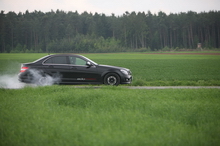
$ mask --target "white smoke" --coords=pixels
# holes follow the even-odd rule
[[[31,69],[33,70],[29,70],[33,77],[33,81],[32,84],[28,84],[20,82],[18,79],[18,74],[8,74],[0,75],[0,88],[9,89],[17,89],[24,88],[26,86],[36,87],[37,86],[47,86],[52,85],[56,83],[59,83],[60,79],[60,76],[52,77],[48,75],[42,75],[39,70],[35,70]]]
[[[17,75],[0,75],[0,88],[11,89],[17,89],[25,87],[25,84],[18,81],[18,79]]]
[[[59,83],[60,81],[60,75],[57,74],[57,75],[53,77],[49,75],[45,74],[43,74],[38,70],[33,69],[29,70],[29,71],[33,77],[33,79],[32,83],[33,83],[40,86],[45,86],[52,85],[56,83]]]
[[[19,62],[15,62],[11,61],[10,62],[6,61],[4,66],[6,66],[2,68],[3,70],[4,71],[0,72],[0,88],[13,89],[17,89],[25,87],[25,84],[18,81],[18,77],[17,76],[20,70],[20,68],[21,64]]]

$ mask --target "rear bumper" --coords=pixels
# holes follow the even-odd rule
[[[18,79],[20,82],[27,83],[32,83],[32,79],[31,79],[29,75],[28,77],[28,75],[23,73],[19,73],[18,75]]]

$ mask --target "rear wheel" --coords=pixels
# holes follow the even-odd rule
[[[47,77],[45,76],[41,76],[43,77],[40,77],[37,83],[37,84],[42,86],[47,85],[49,85],[49,81]]]
[[[104,84],[109,85],[119,85],[120,81],[120,79],[119,75],[118,75],[115,73],[111,73],[107,74],[104,78]]]
[[[47,76],[42,76],[37,80],[36,84],[40,86],[45,86],[50,84],[49,79]]]

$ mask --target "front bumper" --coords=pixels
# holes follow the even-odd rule
[[[132,83],[133,78],[130,74],[129,76],[127,76],[123,78],[122,77],[121,84],[128,84]]]

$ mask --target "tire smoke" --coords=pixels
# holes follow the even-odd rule
[[[0,75],[0,88],[9,89],[19,89],[25,87],[25,84],[20,82],[21,81],[18,81],[17,73],[16,75],[12,75],[8,74],[10,75]]]
[[[37,85],[40,86],[46,86],[55,84],[60,82],[60,75],[56,74],[56,75],[52,77],[52,76],[45,74],[44,75],[41,71],[33,69],[30,69],[29,71],[32,77],[33,78],[32,83]]]
[[[54,77],[47,75],[42,75],[40,71],[32,69],[28,71],[30,72],[33,79],[33,81],[29,84],[23,83],[18,80],[18,74],[8,74],[0,75],[0,88],[9,89],[19,89],[23,88],[27,86],[35,87],[40,86],[49,86],[54,84],[59,83],[60,79],[60,75],[59,77],[58,75]]]

